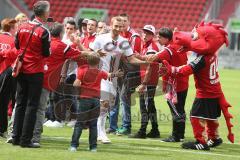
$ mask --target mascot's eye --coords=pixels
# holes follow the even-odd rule
[[[198,39],[198,33],[197,32],[193,32],[192,35],[192,40],[194,41]]]

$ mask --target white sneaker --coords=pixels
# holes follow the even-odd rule
[[[70,147],[69,150],[71,152],[76,152],[77,150],[77,148],[75,147]]]
[[[66,126],[70,127],[74,127],[76,123],[76,120],[72,120],[66,124],[68,125]]]
[[[13,139],[12,137],[9,137],[6,142],[7,143],[12,143]]]
[[[107,137],[102,137],[102,142],[103,144],[107,144],[111,143],[111,140]]]
[[[55,121],[53,122],[46,127],[60,128],[64,126],[64,123],[61,123],[57,121]]]
[[[50,120],[47,120],[43,125],[43,126],[47,126],[51,124],[52,123],[54,122]]]
[[[36,142],[33,142],[33,144],[39,148],[41,147],[40,143]]]
[[[102,141],[102,137],[98,136],[97,139],[97,141]]]

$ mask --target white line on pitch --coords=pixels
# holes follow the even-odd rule
[[[163,151],[176,152],[186,153],[187,151],[187,153],[203,155],[217,156],[232,157],[236,158],[240,158],[240,156],[236,155],[230,155],[226,154],[214,153],[207,151],[198,151],[184,150],[168,148],[152,147],[142,147],[134,146],[135,147],[142,149],[155,150]],[[59,139],[70,140],[70,138],[62,137],[43,137],[43,139]],[[136,139],[120,138],[122,139],[116,138],[111,138],[111,140],[136,140],[134,141],[139,140],[137,141],[142,140],[142,141],[145,139]],[[118,143],[114,144],[109,144],[112,145],[122,147],[130,147],[128,148],[132,147],[131,145],[121,144],[122,143]],[[86,138],[80,138],[83,139],[88,139]],[[156,139],[155,142],[157,142]],[[148,140],[150,140],[149,138]],[[160,140],[159,142],[161,142]],[[163,141],[162,143],[164,143]],[[237,145],[239,145],[238,143]]]
[[[229,157],[240,158],[240,156],[236,155],[230,155],[224,154],[214,153],[207,151],[203,152],[205,151],[199,151],[195,150],[197,151],[185,150],[179,150],[170,148],[166,148],[152,147],[141,147],[133,146],[138,148],[140,149],[144,149],[153,150],[162,151],[177,152],[185,153],[188,152],[186,153],[197,154],[203,155],[216,156],[220,156]],[[113,145],[121,147],[130,147],[128,148],[132,147],[132,146],[124,144],[111,144]]]
[[[117,140],[132,141],[137,141],[135,140],[140,141],[145,141],[145,143],[147,139],[147,141],[158,142],[164,143],[166,142],[162,142],[161,139],[148,139],[150,138],[145,139],[141,139],[127,138],[120,136],[118,136],[119,138],[114,138],[110,137],[110,140]],[[57,137],[59,136],[52,137],[44,136],[45,138],[52,139],[50,138],[57,139],[69,139],[71,138],[63,137]],[[239,145],[240,145],[240,143],[235,143],[225,142],[223,144]],[[86,138],[80,138],[83,139],[88,139]],[[121,138],[119,137],[123,137]]]

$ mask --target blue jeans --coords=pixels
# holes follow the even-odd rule
[[[119,101],[121,101],[120,106],[121,104],[122,112],[122,127],[123,127],[130,130],[131,128],[131,94],[130,90],[128,90],[125,84],[123,84],[120,90],[120,94],[118,91],[117,93],[114,106],[111,107],[110,114],[110,119],[109,117],[110,123],[110,129],[114,131],[118,128],[117,124],[118,120],[119,108]]]
[[[130,130],[131,130],[131,94],[129,90],[123,89],[122,90],[120,98],[121,103],[120,104],[122,108],[122,127],[127,129]]]
[[[82,131],[84,127],[84,125],[88,124],[89,126],[89,148],[92,149],[96,148],[97,146],[97,119],[99,115],[100,111],[100,100],[97,98],[80,98],[79,103],[79,107],[77,113],[77,121],[75,125],[72,137],[71,146],[72,147],[76,147],[76,149],[79,145],[79,140],[82,133]]]

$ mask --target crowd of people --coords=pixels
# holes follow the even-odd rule
[[[216,51],[211,55],[197,54],[205,51],[201,48],[195,54],[197,59],[192,62],[188,63],[188,56],[196,47],[186,51],[183,46],[188,46],[183,37],[174,36],[179,30],[163,27],[158,30],[151,24],[142,26],[141,33],[136,32],[130,25],[130,17],[125,13],[112,17],[109,25],[105,22],[87,18],[77,20],[72,17],[66,17],[62,23],[49,21],[50,5],[48,1],[37,1],[33,7],[34,16],[29,20],[27,16],[21,13],[14,18],[6,18],[1,21],[0,46],[0,137],[8,137],[7,142],[27,148],[39,148],[43,126],[50,127],[63,127],[67,120],[67,126],[74,127],[69,150],[75,152],[79,146],[79,141],[83,129],[89,129],[89,151],[97,152],[97,141],[107,144],[111,142],[107,134],[127,135],[131,138],[160,138],[157,115],[157,111],[154,99],[157,86],[160,82],[162,91],[172,114],[172,131],[169,136],[161,140],[165,142],[184,142],[186,122],[185,103],[187,95],[189,75],[193,73],[196,82],[197,94],[191,113],[191,121],[196,141],[182,143],[184,149],[208,150],[221,144],[222,140],[217,132],[218,124],[217,119],[220,115],[221,109],[219,100],[222,93],[215,62],[217,58]],[[137,133],[132,133],[131,116],[131,96],[136,90],[140,97],[141,126]],[[192,42],[203,37],[196,27],[191,33]],[[15,71],[18,58],[22,56],[22,65],[17,76]],[[122,117],[121,124],[118,123],[119,113],[121,107]],[[105,129],[107,117],[109,115],[109,128]],[[151,122],[151,131],[147,133],[148,122]],[[207,138],[203,136],[205,126],[207,129]],[[8,112],[11,118],[8,123]]]

